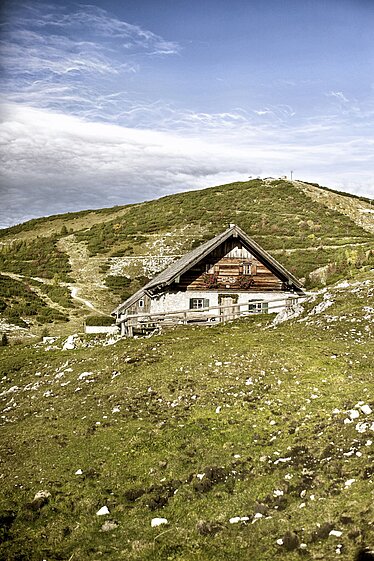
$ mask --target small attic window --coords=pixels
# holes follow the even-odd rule
[[[144,306],[144,300],[142,299],[140,299],[138,303],[139,308],[143,308]]]

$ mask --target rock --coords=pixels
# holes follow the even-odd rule
[[[51,493],[48,491],[43,490],[39,491],[35,494],[34,499],[35,500],[41,499],[41,498],[45,499],[49,499],[51,497]]]
[[[343,532],[341,531],[336,530],[332,530],[329,532],[329,536],[340,537],[341,537],[341,536]]]
[[[165,518],[153,518],[151,521],[151,527],[156,527],[164,524],[168,524],[168,520]]]
[[[116,529],[118,527],[118,523],[114,521],[110,521],[108,520],[101,526],[101,530],[99,531],[106,532],[111,531]]]
[[[75,473],[75,475],[82,475],[83,473],[84,472],[80,469],[78,469]]]
[[[243,517],[237,516],[229,519],[229,523],[232,524],[236,524],[243,521],[243,522],[247,522],[249,519],[249,517],[245,516]]]
[[[293,532],[287,531],[284,536],[283,539],[283,544],[284,548],[288,551],[292,551],[298,548],[300,543],[298,536]]]
[[[62,350],[71,350],[75,349],[75,340],[76,336],[75,334],[73,335],[69,335],[64,344],[62,348]]]
[[[110,514],[110,512],[107,506],[104,506],[100,508],[99,511],[96,512],[96,515],[99,516]]]
[[[51,497],[51,493],[49,491],[45,491],[41,490],[36,493],[33,500],[25,505],[25,508],[29,510],[34,512],[38,512],[42,508],[49,502],[49,498]]]
[[[361,411],[365,414],[367,415],[372,413],[372,410],[369,405],[365,405],[361,406]]]

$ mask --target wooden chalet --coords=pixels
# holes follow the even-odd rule
[[[123,335],[132,335],[134,327],[147,326],[154,326],[165,323],[184,323],[198,321],[214,322],[222,321],[249,314],[278,312],[306,297],[299,280],[288,271],[236,225],[232,224],[228,229],[188,253],[165,269],[113,311]]]

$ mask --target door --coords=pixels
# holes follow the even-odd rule
[[[239,306],[235,302],[233,296],[224,296],[222,295],[220,299],[220,306],[224,306],[220,310],[221,321],[225,322],[233,319],[239,316]]]

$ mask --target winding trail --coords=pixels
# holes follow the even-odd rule
[[[79,302],[91,310],[101,315],[107,315],[108,311],[115,305],[111,302],[111,295],[104,283],[104,279],[105,275],[101,272],[100,267],[102,260],[98,260],[90,256],[85,242],[78,241],[74,234],[59,239],[57,246],[68,255],[71,268],[70,276],[74,279],[73,283],[67,285],[71,291],[72,298]],[[81,290],[84,296],[77,296]]]
[[[71,292],[71,297],[75,300],[81,303],[91,310],[94,311],[100,315],[107,315],[107,314],[95,307],[89,300],[82,298],[78,296],[78,292],[82,289],[81,288],[76,286],[67,284],[66,286],[68,287]]]

